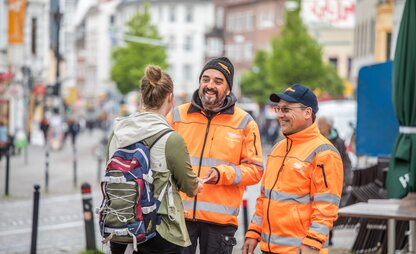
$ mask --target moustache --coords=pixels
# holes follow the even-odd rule
[[[204,88],[203,91],[204,93],[211,92],[215,93],[216,96],[218,96],[218,91],[215,89]]]

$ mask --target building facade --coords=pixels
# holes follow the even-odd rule
[[[327,63],[331,64],[336,70],[338,74],[345,82],[348,87],[345,92],[347,96],[352,96],[352,89],[349,81],[352,77],[353,48],[354,42],[355,0],[337,0],[333,1],[317,0],[312,1],[304,1],[302,5],[302,17],[312,36],[321,46],[323,55],[323,60]]]
[[[149,2],[151,21],[157,28],[159,34],[162,38],[162,43],[166,46],[168,58],[167,61],[169,65],[168,73],[172,76],[175,84],[175,94],[180,96],[189,97],[198,86],[198,78],[204,63],[205,34],[212,25],[214,14],[212,1],[208,0],[179,0],[174,2],[165,0],[153,0]],[[115,30],[117,34],[124,34],[126,31],[126,23],[143,5],[142,1],[125,0],[121,2],[117,7],[115,18],[115,22],[116,26]],[[118,42],[119,45],[123,42]]]
[[[223,13],[224,21],[224,54],[229,57],[235,66],[234,91],[238,96],[240,93],[239,84],[242,74],[250,68],[255,55],[256,51],[260,49],[270,49],[272,39],[279,35],[284,22],[285,0],[263,0],[259,1],[243,0],[229,0],[225,2],[223,10],[219,9]]]
[[[397,30],[395,33],[394,28],[398,29],[399,25],[395,26],[394,23],[395,1],[391,0],[362,0],[357,2],[355,34],[354,47],[354,52],[353,71],[355,80],[358,76],[358,72],[363,66],[383,62],[394,58],[394,40],[393,36],[397,37]],[[402,8],[402,2],[397,8]]]
[[[114,15],[118,1],[93,1],[86,5],[78,7],[83,14],[78,17],[79,19],[76,26],[75,41],[76,55],[75,59],[76,65],[76,83],[79,91],[82,91],[82,97],[87,98],[96,98],[98,95],[106,93],[108,89],[114,88],[114,85],[110,77],[111,65],[112,37],[110,31],[112,24]]]

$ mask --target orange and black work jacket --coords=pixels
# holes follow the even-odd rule
[[[237,218],[245,186],[257,184],[261,179],[263,172],[263,163],[261,143],[257,124],[249,114],[238,107],[234,105],[236,100],[234,95],[228,96],[221,110],[217,113],[204,111],[196,90],[191,103],[184,104],[174,109],[167,117],[173,128],[185,139],[190,155],[193,170],[199,177],[203,178],[212,166],[218,171],[219,178],[216,184],[205,184],[202,191],[194,199],[181,194],[185,210],[185,218],[189,220],[206,222],[225,225],[233,225],[237,226],[238,222]]]
[[[302,244],[321,249],[321,253],[327,253],[328,235],[337,217],[343,182],[343,170],[342,161],[336,148],[324,137],[320,133],[315,123],[307,128],[297,133],[289,135],[275,146],[267,158],[266,169],[261,186],[261,192],[256,204],[256,209],[245,237],[257,239],[260,243],[261,250],[266,252],[295,254]]]

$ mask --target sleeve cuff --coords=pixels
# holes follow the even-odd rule
[[[261,239],[261,233],[257,231],[250,229],[246,232],[245,238],[249,238],[256,239],[259,243]]]
[[[318,249],[319,250],[323,249],[322,248],[322,244],[323,244],[321,241],[316,238],[309,236],[307,236],[303,239],[302,244],[305,245]]]

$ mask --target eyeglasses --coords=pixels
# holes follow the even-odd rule
[[[285,107],[287,106],[283,107],[275,106],[274,109],[276,113],[282,112],[284,114],[288,113],[292,110],[296,108],[300,108],[304,109],[308,107],[303,106],[295,107]]]

